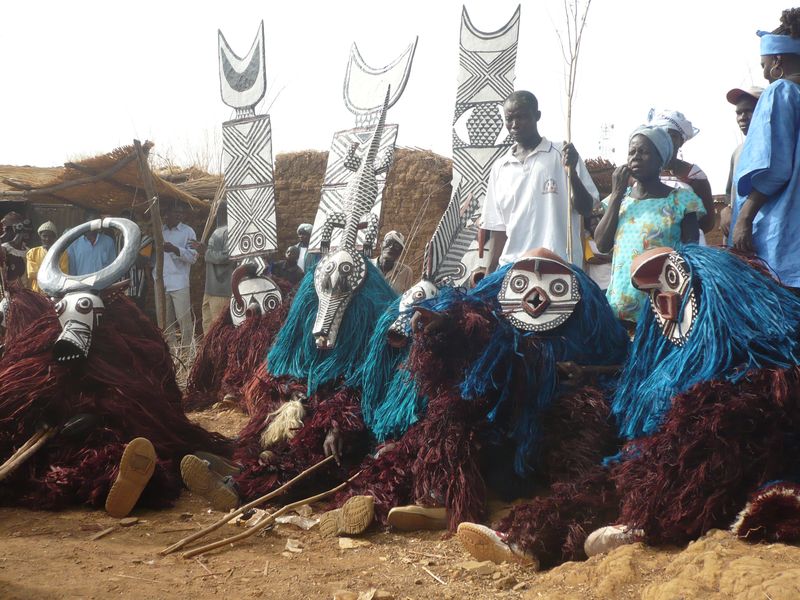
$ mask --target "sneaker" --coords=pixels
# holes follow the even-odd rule
[[[145,438],[135,438],[126,447],[121,458],[117,477],[106,498],[105,509],[110,516],[117,518],[124,518],[130,513],[153,474],[157,459],[154,447],[150,441]]]
[[[584,544],[584,550],[587,556],[590,557],[605,553],[623,545],[635,543],[643,540],[644,536],[644,531],[640,529],[631,529],[624,525],[613,525],[600,528],[591,533],[587,538]]]
[[[331,537],[343,535],[355,535],[363,533],[374,519],[374,498],[370,496],[353,496],[346,501],[342,507],[326,512],[320,517],[319,532],[322,537]]]
[[[223,457],[209,452],[197,451],[193,455],[209,463],[209,468],[213,471],[223,476],[230,476],[239,474],[242,470],[241,466]]]
[[[442,530],[447,528],[448,524],[446,509],[441,507],[433,508],[414,505],[398,507],[393,508],[389,511],[387,520],[389,525],[394,528],[403,531],[434,530]]]
[[[538,569],[538,560],[534,557],[525,553],[506,542],[507,535],[482,525],[463,521],[458,527],[456,536],[464,549],[478,561],[490,561],[496,563],[508,562],[528,565]]]
[[[230,477],[224,477],[210,468],[209,462],[194,455],[185,455],[181,462],[180,469],[183,482],[190,491],[207,499],[210,503],[213,509],[226,512],[236,508],[239,504],[239,497],[234,487]]]

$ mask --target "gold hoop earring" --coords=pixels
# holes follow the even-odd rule
[[[773,65],[770,69],[769,73],[771,77],[775,80],[782,79],[784,76],[784,69],[779,65]],[[777,76],[775,72],[777,68],[780,72],[779,76],[778,74]]]

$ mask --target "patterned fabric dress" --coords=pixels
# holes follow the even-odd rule
[[[690,189],[675,189],[665,197],[637,199],[633,198],[629,187],[621,204],[614,244],[611,281],[607,291],[607,297],[612,308],[619,319],[636,322],[641,308],[646,302],[645,294],[632,287],[630,276],[630,267],[635,256],[649,249],[662,246],[677,248],[681,245],[681,223],[685,215],[697,212],[698,218],[706,214],[701,199]],[[604,209],[608,209],[609,197],[603,200]]]

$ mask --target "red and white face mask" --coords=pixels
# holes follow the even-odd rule
[[[574,311],[577,304],[581,297],[577,279],[569,265],[557,255],[546,249],[540,248],[529,252],[517,260],[504,277],[498,299],[502,309],[503,317],[515,327],[523,331],[548,331],[554,329],[564,323]]]
[[[672,343],[681,347],[689,338],[698,312],[696,295],[691,285],[691,272],[689,266],[683,258],[671,248],[662,247],[646,251],[635,258],[631,267],[631,282],[635,288],[648,294],[651,306],[664,336]]]
[[[230,302],[230,312],[233,325],[238,328],[247,318],[256,317],[266,314],[278,308],[282,303],[282,295],[280,290],[273,280],[266,276],[240,277],[231,283],[236,286]]]

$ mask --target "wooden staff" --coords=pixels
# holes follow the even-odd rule
[[[0,482],[4,479],[38,451],[38,449],[48,441],[56,433],[57,429],[43,429],[36,432],[4,463],[0,467]]]
[[[178,550],[190,543],[216,530],[245,512],[269,500],[282,494],[294,484],[330,462],[335,458],[331,455],[313,465],[296,476],[292,479],[275,490],[243,506],[209,526],[185,538],[166,548],[159,553],[161,555],[166,555]]]
[[[311,497],[294,502],[285,506],[273,513],[261,517],[253,526],[243,533],[208,544],[189,551],[183,554],[182,557],[187,559],[207,552],[242,540],[252,536],[273,523],[280,516],[289,511],[304,505],[312,503],[334,494],[342,490],[354,479],[361,473],[360,471],[352,477],[334,488]]]
[[[160,214],[160,203],[154,188],[151,171],[141,144],[139,140],[134,140],[134,146],[138,158],[140,171],[146,194],[151,200],[150,208],[154,245],[156,255],[155,274],[155,299],[157,322],[160,329],[164,330],[166,326],[166,294],[163,276],[164,255],[163,250],[163,225]]]
[[[220,178],[220,182],[210,206],[208,216],[200,239],[201,243],[206,244],[211,234],[215,229],[216,217],[219,204],[224,196],[225,194],[225,187],[224,178]]]

